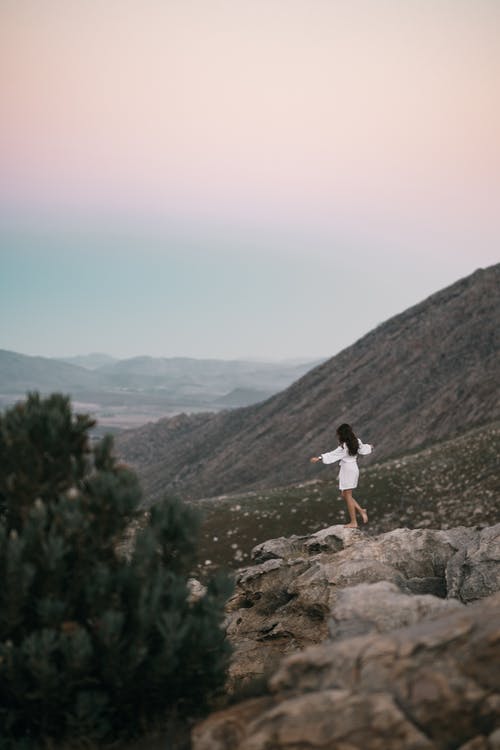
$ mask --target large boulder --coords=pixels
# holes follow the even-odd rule
[[[332,640],[370,633],[380,633],[415,624],[424,619],[436,619],[445,613],[461,609],[465,606],[456,599],[443,599],[429,594],[423,595],[403,593],[395,584],[384,581],[376,583],[351,586],[340,591],[332,608],[329,624],[329,635]]]
[[[495,750],[499,749],[500,703],[500,671],[497,666],[500,649],[500,596],[498,592],[483,601],[465,607],[458,604],[438,618],[381,634],[372,634],[326,642],[285,658],[268,684],[268,694],[213,714],[193,730],[193,750],[329,750]]]
[[[479,599],[499,589],[500,525],[486,529],[460,527],[448,530],[398,529],[372,538],[359,530],[336,525],[307,536],[267,541],[254,549],[253,556],[257,564],[237,571],[235,592],[228,606],[227,633],[235,648],[227,687],[232,690],[253,679],[272,672],[283,656],[325,640],[329,633],[329,624],[343,605],[345,614],[346,598],[337,604],[340,595],[350,587],[385,582],[394,585],[379,596],[388,600],[397,593],[455,599],[464,602]],[[383,620],[391,621],[390,613],[359,611],[359,602],[355,606],[351,595],[352,619],[340,616],[337,632],[333,627],[331,633],[363,631],[367,629],[384,630]],[[438,611],[441,606],[432,600],[400,598],[393,604],[401,613],[392,618],[394,626],[417,622],[431,610]]]
[[[461,547],[448,563],[446,573],[448,596],[457,598],[466,603],[482,598],[500,590],[500,524],[490,527],[484,528]]]

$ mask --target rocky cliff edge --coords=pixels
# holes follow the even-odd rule
[[[210,716],[193,731],[193,750],[400,750],[500,750],[500,524],[488,528],[400,529],[375,537],[341,526],[333,526],[308,536],[274,539],[253,548],[253,565],[238,571],[235,593],[228,605],[227,633],[235,648],[229,679],[230,692],[260,682],[259,697],[245,700]]]

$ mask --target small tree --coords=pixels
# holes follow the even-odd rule
[[[141,493],[135,474],[113,458],[111,437],[106,437],[92,449],[88,433],[94,423],[88,416],[72,415],[69,399],[57,393],[46,399],[31,393],[26,400],[0,415],[0,736],[33,748],[43,739],[85,738],[99,741],[139,732],[170,712],[192,714],[204,710],[210,697],[223,683],[228,657],[228,645],[221,625],[225,598],[229,592],[226,579],[215,578],[208,581],[206,594],[194,604],[189,601],[187,579],[194,560],[199,519],[181,502],[170,499],[152,508],[149,521],[139,530],[132,550],[126,558],[116,552],[118,544],[129,524],[138,517]]]

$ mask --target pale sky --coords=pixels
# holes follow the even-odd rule
[[[50,356],[101,351],[117,356],[284,357],[332,355],[385,319],[461,277],[500,260],[500,2],[492,0],[0,0],[0,348]]]

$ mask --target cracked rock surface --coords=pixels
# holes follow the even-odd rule
[[[399,529],[374,537],[366,537],[362,531],[335,525],[308,536],[268,540],[251,551],[256,564],[237,571],[235,592],[228,606],[228,635],[235,649],[229,676],[229,689],[233,690],[258,677],[272,672],[282,657],[332,637],[361,634],[373,630],[378,632],[415,623],[422,619],[486,596],[500,589],[500,524],[483,529],[460,527],[447,530]],[[366,588],[370,584],[378,584],[378,588]]]
[[[229,689],[264,674],[268,676],[264,694],[213,714],[193,730],[193,750],[423,750],[500,750],[500,525],[483,529],[462,527],[441,531],[399,529],[370,539],[361,532],[335,526],[306,537],[271,540],[253,550],[256,565],[238,571],[237,588],[228,608],[228,633],[235,647]]]

